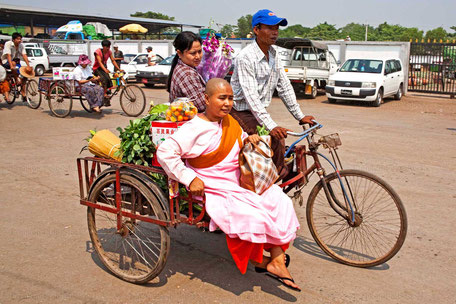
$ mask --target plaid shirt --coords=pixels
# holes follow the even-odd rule
[[[279,96],[291,114],[298,120],[302,119],[304,115],[300,109],[296,100],[296,96],[289,80],[286,75],[275,48],[271,46],[269,50],[269,62],[255,41],[241,51],[235,60],[235,65],[231,83],[234,94],[234,109],[238,111],[250,110],[253,114],[259,123],[265,125],[268,130],[274,129],[277,125],[272,119],[266,109],[270,104],[274,90],[277,89]]]
[[[204,94],[205,90],[205,82],[196,69],[184,63],[179,59],[177,64],[173,72],[170,89],[169,100],[170,103],[174,101],[177,97],[185,97],[189,98],[192,103],[196,106],[199,112],[204,111],[206,107]]]

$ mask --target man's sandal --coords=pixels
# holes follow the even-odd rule
[[[263,273],[268,272],[266,268],[259,267],[255,267],[255,272],[259,273]],[[291,259],[289,255],[287,254],[285,254],[285,265],[288,269],[288,267],[290,263],[290,259]]]
[[[298,288],[292,286],[285,283],[285,281],[289,281],[295,283],[295,281],[291,278],[281,277],[268,272],[266,275],[274,279],[275,279],[281,283],[288,288],[289,288],[296,291],[300,292],[301,290],[302,289]]]

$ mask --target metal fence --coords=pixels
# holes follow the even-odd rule
[[[410,61],[408,85],[408,91],[442,94],[447,94],[454,98],[456,91],[456,43],[411,43],[410,54]]]

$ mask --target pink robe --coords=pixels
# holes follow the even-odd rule
[[[207,212],[211,218],[210,228],[211,232],[218,227],[230,238],[237,238],[254,243],[267,243],[275,245],[284,245],[294,240],[299,224],[291,199],[283,192],[279,186],[274,185],[264,192],[261,196],[239,186],[239,180],[240,172],[238,160],[240,149],[238,142],[235,143],[230,153],[223,161],[209,168],[193,168],[181,159],[194,158],[211,152],[217,149],[220,143],[222,132],[221,123],[205,121],[197,116],[183,126],[175,133],[160,145],[157,151],[157,159],[170,178],[177,180],[188,187],[195,177],[199,177],[205,184],[206,206]],[[242,139],[246,138],[247,134],[243,132]]]

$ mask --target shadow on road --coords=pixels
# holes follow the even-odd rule
[[[313,240],[306,238],[298,236],[294,241],[293,246],[297,249],[305,253],[319,258],[328,261],[335,263],[340,263],[333,259],[324,252],[321,249]],[[386,263],[373,267],[368,268],[368,269],[373,270],[387,270],[391,267]]]
[[[157,288],[166,286],[170,278],[176,274],[181,274],[185,276],[190,280],[198,280],[204,283],[210,284],[239,296],[245,292],[253,292],[255,287],[280,299],[290,302],[296,302],[297,298],[293,295],[294,291],[289,290],[284,287],[277,288],[282,285],[275,280],[265,275],[254,272],[253,267],[250,265],[245,275],[241,274],[235,265],[227,248],[225,234],[216,234],[202,231],[194,227],[183,226],[175,230],[170,230],[171,238],[171,250],[165,267],[158,277],[143,286]],[[103,264],[100,260],[90,241],[87,241],[87,246],[86,251],[90,253],[93,260],[99,267],[111,275],[111,273]]]

